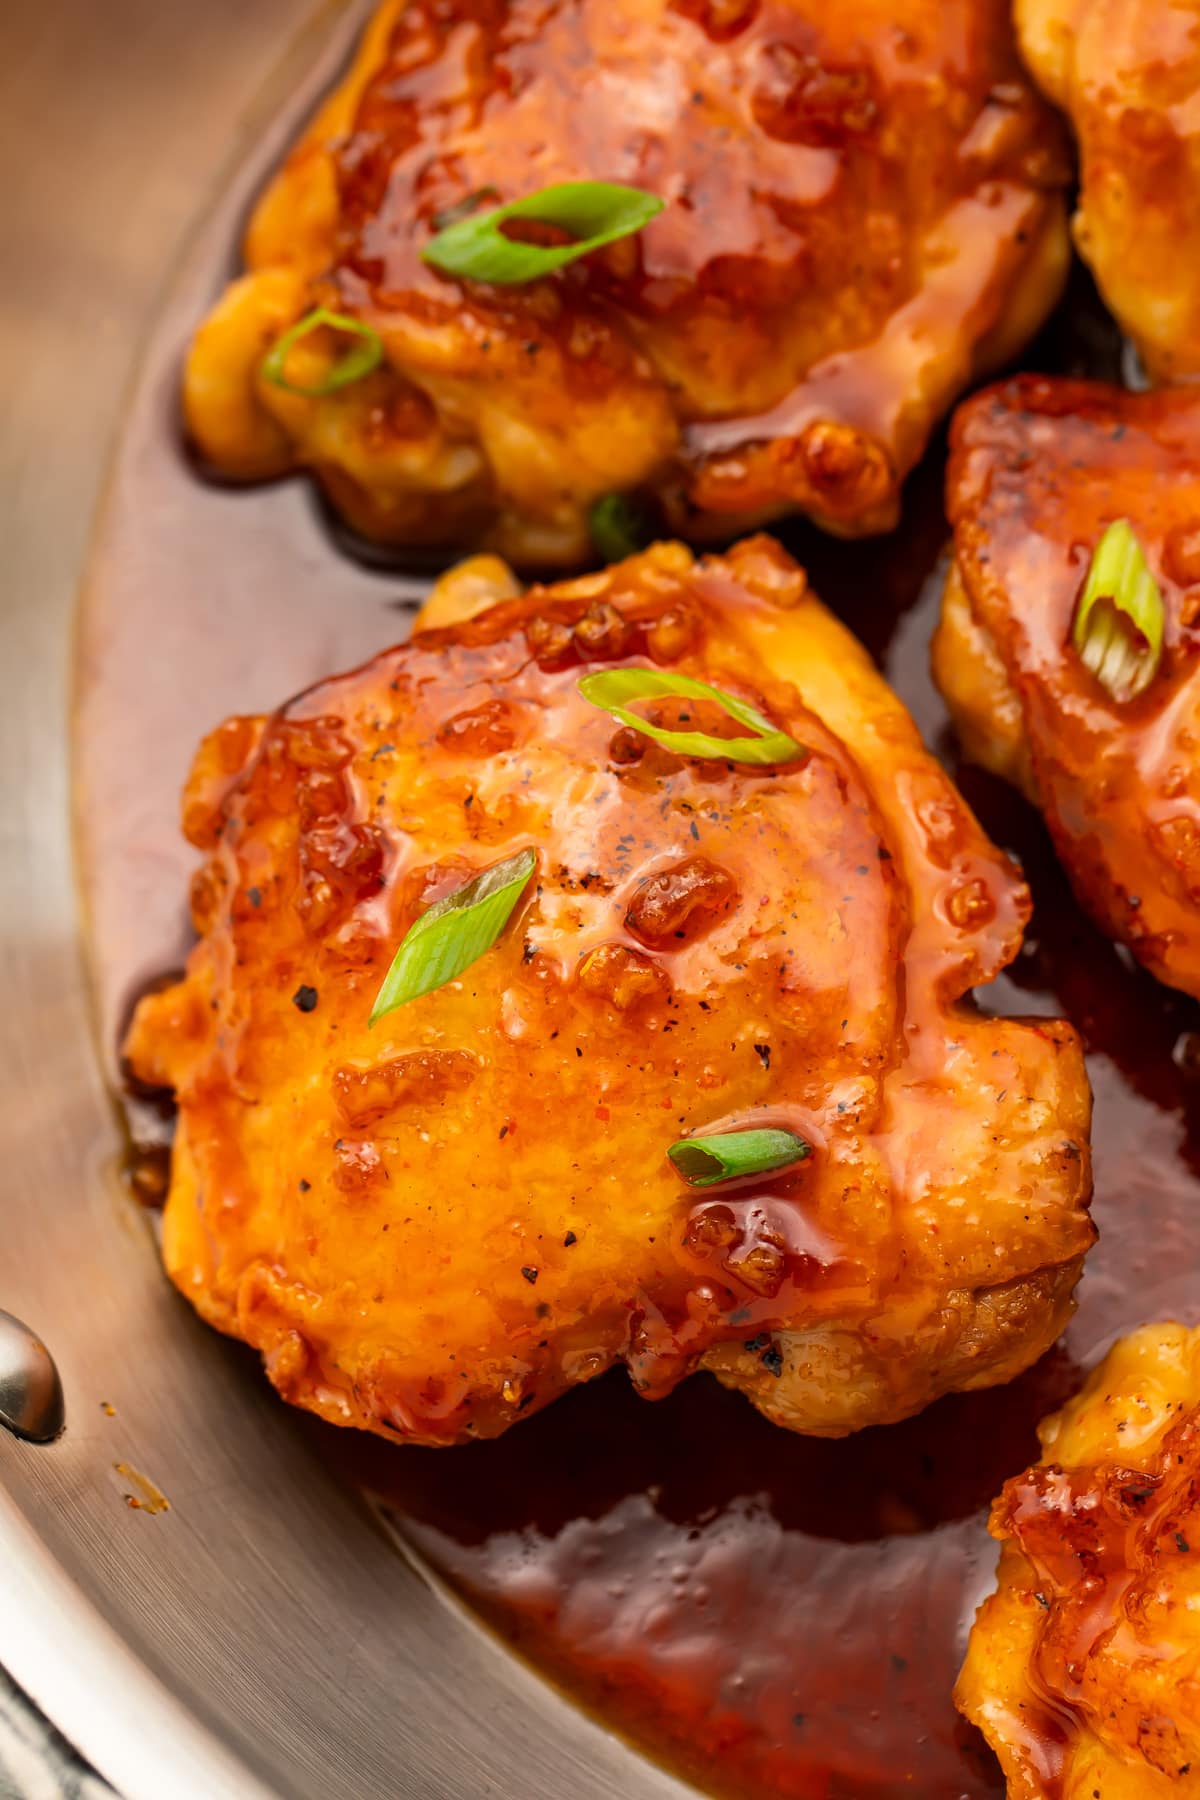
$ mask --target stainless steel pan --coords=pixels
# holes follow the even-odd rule
[[[231,1796],[523,1796],[667,1796],[685,1791],[544,1686],[407,1562],[361,1502],[345,1490],[238,1351],[201,1327],[165,1286],[151,1237],[119,1181],[120,1135],[93,1049],[72,869],[67,757],[72,607],[109,443],[164,280],[196,280],[181,249],[199,211],[238,168],[253,176],[273,150],[266,127],[307,69],[338,54],[358,9],[298,0],[48,0],[6,10],[0,92],[4,227],[0,504],[5,588],[0,623],[0,1070],[0,1305],[31,1322],[59,1361],[69,1428],[49,1449],[0,1433],[0,1660],[129,1800]],[[133,396],[133,419],[165,403],[173,328],[165,325]],[[114,475],[118,558],[138,558],[137,522],[121,508],[130,450]],[[169,1513],[129,1507],[139,1474],[169,1497]],[[203,571],[178,569],[180,604],[204,604]],[[148,683],[177,678],[148,666]]]

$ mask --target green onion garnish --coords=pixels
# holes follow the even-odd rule
[[[748,1130],[680,1140],[670,1146],[667,1153],[678,1172],[693,1186],[708,1186],[734,1178],[768,1172],[799,1162],[811,1154],[810,1145],[800,1136],[787,1130],[771,1128]]]
[[[321,397],[358,381],[374,370],[383,359],[383,345],[379,334],[367,324],[351,316],[318,307],[306,315],[279,338],[261,364],[261,373],[264,378],[286,391],[308,397]],[[314,331],[327,328],[358,340],[332,367],[319,382],[311,386],[298,385],[286,376],[286,363],[292,348]]]
[[[434,215],[431,221],[435,232],[440,232],[449,226],[472,215],[487,201],[499,202],[500,198],[499,191],[490,185],[473,191]]]
[[[625,495],[613,492],[602,496],[590,509],[588,519],[591,541],[599,557],[607,564],[620,561],[641,551],[649,540],[647,522],[641,510]]]
[[[392,1011],[456,978],[495,944],[536,866],[536,854],[528,848],[486,869],[428,908],[410,927],[398,949],[376,999],[369,1020],[370,1025]]]
[[[1095,551],[1074,616],[1071,639],[1083,662],[1116,702],[1128,701],[1146,689],[1161,663],[1165,625],[1165,609],[1162,595],[1128,519],[1121,519],[1108,526]]]
[[[635,187],[603,182],[585,181],[556,184],[495,208],[451,223],[431,240],[421,252],[423,260],[446,273],[468,279],[502,285],[519,285],[546,275],[607,244],[641,230],[665,205],[658,197]],[[500,227],[510,219],[526,219],[567,230],[576,241],[566,244],[546,246],[517,241],[504,235]]]
[[[597,672],[579,679],[578,687],[585,698],[627,725],[680,755],[753,764],[771,764],[806,759],[808,751],[747,703],[705,682],[640,666]],[[722,738],[698,731],[670,730],[654,725],[629,709],[627,702],[667,696],[700,698],[714,702],[730,717],[754,731],[753,737]]]

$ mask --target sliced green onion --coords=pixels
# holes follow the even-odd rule
[[[808,751],[747,703],[705,682],[640,666],[597,672],[581,678],[577,686],[585,698],[627,725],[680,755],[762,765],[806,759]],[[656,726],[630,710],[626,702],[666,697],[686,696],[715,702],[727,715],[756,733],[751,737],[722,738],[698,731],[671,730]]]
[[[318,307],[306,315],[279,338],[261,364],[262,377],[286,391],[308,397],[321,397],[358,381],[373,371],[383,360],[383,345],[380,336],[372,327],[354,317]],[[358,340],[332,367],[318,383],[308,386],[293,382],[286,375],[287,359],[294,346],[315,331],[324,327]]]
[[[802,1137],[787,1130],[768,1128],[682,1139],[671,1145],[667,1153],[678,1172],[693,1186],[708,1186],[731,1179],[772,1171],[801,1161],[811,1155],[811,1147]]]
[[[520,199],[451,223],[431,240],[421,252],[423,260],[442,271],[462,278],[502,285],[518,285],[540,278],[610,243],[641,230],[665,205],[658,197],[635,187],[604,182],[584,181],[552,185]],[[500,228],[509,219],[526,219],[567,230],[576,241],[564,245],[545,246],[521,242],[505,236]]]
[[[1072,643],[1085,665],[1118,703],[1130,700],[1146,688],[1158,670],[1162,655],[1165,625],[1165,609],[1162,595],[1128,519],[1121,519],[1108,526],[1095,551],[1076,609],[1072,627]]]
[[[375,1001],[368,1024],[373,1025],[381,1017],[456,978],[492,946],[504,928],[536,866],[536,854],[527,849],[489,867],[428,908],[409,929],[397,951]]]
[[[599,557],[606,563],[621,561],[644,548],[649,539],[648,523],[641,509],[625,495],[614,492],[603,496],[591,507],[588,518],[591,541]]]
[[[433,216],[432,223],[435,232],[440,232],[451,225],[471,216],[487,201],[500,201],[500,194],[496,188],[488,186],[473,191]]]

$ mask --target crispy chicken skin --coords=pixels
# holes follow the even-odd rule
[[[1110,935],[1124,942],[1160,980],[1200,996],[1200,774],[1195,753],[1200,721],[1200,399],[1189,390],[1138,395],[1094,383],[1022,377],[972,398],[955,416],[948,484],[955,553],[934,648],[934,671],[970,756],[1020,785],[1042,811],[1081,901]],[[1156,677],[1138,698],[1121,704],[1111,699],[1068,642],[1075,606],[1095,547],[1110,521],[1128,517],[1163,593],[1167,617],[1164,657]]]
[[[985,1734],[1003,1763],[1010,1800],[1180,1800],[1200,1794],[1200,1332],[1167,1323],[1147,1326],[1118,1341],[1075,1399],[1041,1425],[1042,1462],[1007,1483],[993,1510],[990,1529],[1002,1545],[997,1592],[980,1607],[956,1691],[956,1704]]]
[[[493,1434],[620,1360],[651,1399],[704,1366],[787,1428],[831,1435],[910,1414],[944,1391],[1003,1382],[1033,1360],[1062,1328],[1090,1239],[1089,1091],[1075,1034],[1061,1021],[986,1020],[963,997],[1017,954],[1030,900],[1012,865],[988,841],[861,648],[806,589],[804,574],[767,538],[705,561],[669,544],[596,575],[515,598],[504,566],[480,558],[442,583],[410,642],[308,692],[268,719],[232,719],[204,743],[185,799],[185,830],[208,857],[192,893],[199,940],[182,983],[141,1002],[126,1047],[136,1077],[175,1089],[180,1114],[163,1244],[170,1276],[210,1322],[258,1347],[281,1394],[331,1419],[434,1445]],[[633,663],[677,670],[749,699],[808,749],[804,759],[766,768],[676,756],[584,700],[576,683],[589,668]],[[476,871],[531,846],[537,873],[498,943],[456,980],[368,1027],[370,1009],[397,942],[420,911]],[[684,1134],[758,1124],[796,1129],[814,1149],[796,1168],[714,1189],[686,1187],[664,1152]],[[710,703],[664,699],[647,715],[669,725]]]
[[[246,274],[229,287],[195,337],[183,387],[187,420],[199,449],[216,468],[249,480],[308,466],[361,533],[402,546],[487,546],[526,566],[561,567],[589,556],[588,508],[606,492],[637,490],[660,505],[678,533],[705,541],[799,509],[840,534],[888,530],[897,518],[900,480],[919,458],[933,423],[972,379],[1016,354],[1057,299],[1067,260],[1061,128],[1022,74],[1004,0],[586,0],[388,0],[369,24],[355,62],[263,195],[245,237]],[[622,180],[660,195],[667,209],[640,234],[525,288],[462,283],[419,260],[440,219],[476,195],[488,206],[564,180]],[[294,395],[260,378],[263,353],[317,303],[359,316],[381,333],[387,362],[370,377],[319,400]],[[338,346],[316,335],[292,353],[295,379],[313,386]]]
[[[1150,373],[1161,380],[1200,375],[1200,33],[1200,4],[1195,0],[1015,0],[1021,45],[1030,69],[1048,96],[1069,115],[1079,140],[1080,196],[1073,226],[1075,240],[1116,317],[1135,342]]]

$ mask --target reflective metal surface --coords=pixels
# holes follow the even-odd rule
[[[44,1344],[30,1328],[7,1312],[0,1311],[0,1423],[19,1437],[41,1444],[51,1443],[61,1432],[65,1422],[64,1402],[60,1378],[51,1355]]]
[[[166,278],[193,284],[161,326],[129,412],[131,433],[113,478],[100,552],[108,570],[159,584],[174,606],[234,610],[251,596],[213,593],[218,563],[171,557],[170,506],[138,509],[150,439],[169,434],[179,336],[200,285],[217,283],[227,218],[183,260],[179,248],[199,206],[245,164],[244,191],[277,147],[269,125],[304,72],[351,23],[345,7],[289,1],[54,0],[8,13],[0,88],[5,260],[0,479],[6,586],[0,617],[0,1073],[0,1305],[35,1322],[53,1349],[66,1393],[68,1430],[48,1447],[0,1431],[0,1660],[129,1800],[418,1797],[666,1798],[684,1791],[542,1685],[404,1559],[362,1502],[336,1482],[320,1449],[270,1393],[253,1362],[201,1326],[164,1283],[150,1230],[118,1178],[119,1136],[90,1038],[69,833],[67,738],[71,609],[108,442],[124,411],[122,391]],[[220,503],[223,522],[268,546],[272,532],[319,532],[302,490]],[[203,691],[147,652],[146,688],[205,712]],[[160,1491],[170,1510],[130,1506],[139,1491]],[[268,690],[286,686],[286,648]]]

